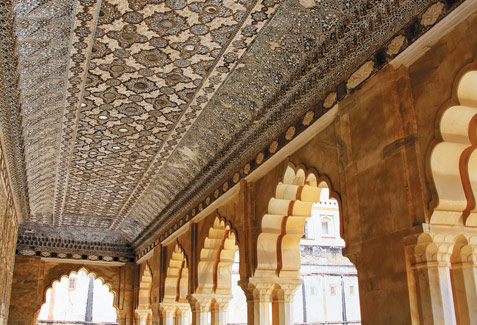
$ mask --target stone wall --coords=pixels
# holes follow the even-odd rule
[[[0,240],[0,314],[0,325],[6,324],[8,317],[12,280],[14,265],[18,226],[20,221],[15,209],[11,189],[2,148],[0,145]]]
[[[423,55],[408,66],[389,65],[362,85],[355,93],[338,103],[338,112],[336,121],[288,159],[292,162],[314,168],[330,178],[334,190],[340,194],[342,213],[342,233],[347,245],[344,252],[358,268],[362,319],[365,324],[399,324],[410,323],[417,306],[412,293],[413,279],[405,252],[408,237],[423,231],[422,225],[428,222],[436,196],[429,164],[429,154],[440,137],[438,131],[440,117],[446,108],[458,104],[456,94],[456,83],[465,72],[477,69],[477,35],[474,30],[477,23],[477,14],[473,14],[467,20],[452,28],[449,33],[443,36]]]
[[[11,297],[11,302],[9,319],[8,324],[15,325],[20,325],[35,324],[39,312],[42,305],[45,301],[46,292],[51,286],[54,281],[61,279],[61,277],[84,268],[89,274],[93,274],[97,278],[101,278],[104,284],[109,285],[114,295],[114,305],[118,310],[118,320],[119,324],[133,324],[134,320],[134,309],[136,301],[138,278],[138,269],[136,265],[129,263],[122,265],[113,266],[101,264],[82,264],[64,263],[52,260],[45,260],[39,257],[33,257],[17,256],[15,260],[15,268],[13,278],[13,291]]]

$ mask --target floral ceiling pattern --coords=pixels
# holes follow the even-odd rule
[[[23,157],[16,151],[19,189],[22,194],[27,217],[21,228],[20,237],[56,237],[67,240],[61,230],[78,240],[126,247],[142,236],[151,224],[166,223],[176,217],[172,212],[175,205],[186,206],[193,201],[184,199],[196,184],[202,184],[211,172],[226,178],[250,152],[249,144],[240,142],[241,135],[261,131],[271,138],[286,129],[288,123],[304,109],[288,105],[285,110],[276,104],[282,96],[295,92],[302,77],[314,76],[314,96],[321,96],[348,76],[396,33],[437,0],[328,0],[58,0],[16,0],[0,9],[11,25],[0,37],[9,38],[7,63],[16,68],[18,81],[13,98],[18,98],[18,113],[10,107],[10,113],[21,117],[21,137],[13,146],[23,148]],[[234,145],[247,154],[242,157],[225,153]],[[212,169],[221,159],[228,159],[227,168]],[[273,125],[265,118],[271,114],[281,117]],[[196,191],[199,196],[209,189],[203,188]]]

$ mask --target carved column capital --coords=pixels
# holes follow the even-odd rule
[[[262,301],[266,302],[270,301],[272,295],[276,295],[280,299],[287,301],[292,301],[296,291],[301,284],[301,279],[272,278],[251,277],[245,282],[239,280],[239,284],[244,291],[248,300]]]
[[[199,294],[195,293],[197,294],[192,294],[187,296],[192,312],[206,312],[210,311],[210,308],[212,300],[212,295],[208,294]]]
[[[160,303],[159,307],[164,317],[165,316],[170,316],[174,315],[176,308],[176,303],[172,302],[164,302]]]
[[[412,262],[415,268],[430,267],[450,267],[451,258],[455,244],[456,234],[451,232],[443,231],[432,231],[429,229],[421,234],[412,236],[408,241],[409,254],[411,254]]]
[[[145,321],[146,319],[152,315],[152,309],[148,308],[143,308],[139,307],[141,308],[136,309],[135,312],[137,314],[141,321]]]
[[[273,282],[269,281],[265,279],[264,280],[256,278],[250,278],[246,281],[239,281],[239,284],[242,288],[246,296],[247,300],[252,301],[257,301],[270,302],[270,296],[272,292],[273,288]]]

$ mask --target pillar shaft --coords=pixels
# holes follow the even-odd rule
[[[420,305],[420,315],[421,321],[425,324],[455,324],[456,321],[450,276],[449,264],[443,263],[431,262],[421,264],[416,267]]]
[[[239,283],[246,293],[247,301],[247,312],[248,324],[259,325],[269,325],[271,316],[273,325],[284,324],[294,324],[293,317],[293,304],[294,294],[301,283],[300,279],[272,278],[255,278],[248,278],[248,282],[241,282]],[[272,303],[272,315],[270,315],[270,303]]]
[[[139,318],[139,324],[142,325],[148,325],[148,320],[152,314],[152,309],[148,309],[144,308],[145,309],[139,308],[135,310],[135,311]]]
[[[177,324],[180,325],[190,325],[189,314],[190,309],[189,305],[182,304],[179,308],[180,310],[180,316],[177,316]]]
[[[216,325],[226,325],[227,323],[227,315],[226,310],[214,310],[211,314],[211,324]]]
[[[256,299],[247,296],[247,324],[255,325],[259,324],[270,325],[270,320],[269,322],[270,317],[269,310],[270,302],[267,297],[267,300],[262,300]]]
[[[192,325],[208,325],[208,320],[211,304],[212,295],[208,294],[192,294],[187,297],[189,302],[192,313]]]
[[[181,316],[177,316],[177,324],[180,325],[188,325],[190,324],[188,315],[184,314],[179,315]]]
[[[174,314],[169,312],[163,314],[163,324],[166,325],[174,325]]]
[[[281,299],[273,302],[272,305],[273,319],[273,325],[294,325],[293,314],[293,299]]]
[[[192,310],[192,325],[208,325],[208,314],[210,314],[206,311],[196,310]]]
[[[473,320],[477,320],[477,267],[475,267],[473,263],[460,263],[456,265],[453,265],[452,272],[453,295],[455,306],[456,317],[459,324],[471,324]]]
[[[217,294],[213,295],[214,302],[212,306],[211,317],[211,324],[216,325],[226,325],[227,323],[227,314],[229,303],[233,297],[232,295],[220,295]]]

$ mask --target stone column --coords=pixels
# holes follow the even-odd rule
[[[273,284],[268,280],[264,279],[250,278],[247,282],[239,281],[239,285],[241,286],[245,293],[247,301],[247,323],[250,325],[270,325],[270,312],[269,314],[271,299],[271,295]]]
[[[192,294],[187,297],[189,302],[192,313],[192,325],[208,325],[208,318],[210,310],[211,304],[211,294]]]
[[[221,295],[215,294],[212,296],[215,301],[214,305],[212,306],[211,317],[211,324],[214,325],[226,325],[227,323],[227,311],[230,300],[234,297],[231,295]]]
[[[152,310],[150,309],[145,309],[139,308],[135,310],[135,311],[139,318],[139,324],[142,325],[148,325],[148,318],[150,318],[152,314]]]
[[[162,324],[165,325],[174,325],[174,322],[176,307],[173,303],[162,303],[160,304],[161,316]]]
[[[456,320],[454,306],[450,273],[450,256],[454,245],[450,237],[450,242],[444,234],[431,235],[425,234],[425,238],[415,246],[415,264],[413,265],[417,287],[419,308],[419,315],[420,321],[424,324],[456,324]]]
[[[160,304],[158,303],[153,303],[151,306],[152,311],[151,320],[151,325],[160,325],[161,323],[161,319]]]
[[[294,295],[300,284],[300,281],[289,280],[289,283],[281,283],[281,288],[276,290],[272,303],[273,321],[273,325],[294,325],[293,313],[293,309]]]
[[[457,262],[452,263],[452,273],[453,295],[455,302],[455,307],[457,322],[460,324],[470,324],[477,319],[477,253],[473,253],[477,251],[477,245],[467,245],[458,248]]]
[[[189,315],[190,307],[188,303],[178,303],[178,307],[180,312],[180,316],[177,316],[177,324],[180,325],[190,325]]]

